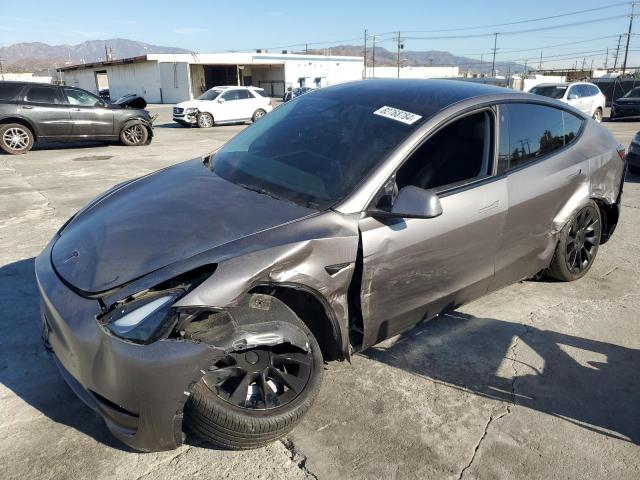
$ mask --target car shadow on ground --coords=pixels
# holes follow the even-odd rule
[[[479,318],[457,312],[439,317],[404,334],[390,347],[380,346],[371,348],[363,353],[366,357],[447,385],[490,398],[512,403],[552,415],[604,435],[640,444],[640,351],[608,343],[586,339],[511,322],[488,318]],[[518,349],[529,347],[527,358],[531,358],[531,349],[537,361],[529,365],[514,352],[514,342],[518,343]]]
[[[633,169],[629,168],[627,171],[625,178],[625,182],[628,183],[640,183],[640,170]]]
[[[76,396],[65,383],[49,354],[44,348],[40,337],[41,329],[39,310],[39,301],[34,272],[34,259],[30,258],[0,267],[0,369],[0,393],[4,407],[8,409],[14,404],[15,413],[4,411],[5,415],[16,415],[11,421],[25,421],[20,415],[33,414],[18,403],[12,403],[4,390],[8,389],[41,414],[58,423],[66,425],[79,431],[110,447],[125,451],[133,451],[116,439],[108,430],[102,419],[81,401]],[[33,421],[38,421],[36,413]]]

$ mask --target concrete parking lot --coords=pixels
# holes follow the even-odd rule
[[[287,439],[258,450],[238,452],[216,450],[191,437],[176,451],[145,454],[133,452],[112,438],[100,418],[81,403],[67,387],[41,345],[37,295],[32,262],[62,223],[92,197],[117,183],[205,153],[219,146],[244,126],[186,129],[171,123],[169,106],[150,106],[158,116],[153,144],[137,148],[98,144],[44,145],[23,156],[0,155],[0,479],[120,478],[124,479],[185,478],[316,478],[320,479],[399,478],[512,478],[640,479],[640,210],[640,176],[627,177],[621,221],[613,238],[601,248],[594,266],[586,277],[574,283],[527,281],[512,285],[356,356],[351,363],[327,364],[322,391],[312,411]],[[626,147],[640,123],[605,123]]]

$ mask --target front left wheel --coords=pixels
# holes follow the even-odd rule
[[[287,343],[275,346],[232,352],[214,365],[195,386],[185,408],[185,424],[193,433],[219,447],[229,449],[249,449],[261,447],[283,437],[296,426],[311,406],[320,389],[323,369],[323,360],[318,343],[302,321],[296,318],[296,324],[307,334],[309,350],[305,351]]]
[[[120,135],[120,139],[123,144],[127,146],[138,146],[145,145],[149,138],[149,133],[147,129],[143,124],[139,123],[130,123],[124,127],[121,131]]]

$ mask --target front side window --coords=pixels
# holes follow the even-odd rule
[[[67,101],[70,105],[82,106],[89,107],[93,107],[98,106],[104,104],[97,96],[93,95],[88,92],[76,89],[69,88],[65,88],[64,90]]]
[[[227,90],[222,96],[225,100],[226,101],[232,101],[241,99],[239,90]]]
[[[506,104],[500,106],[499,112],[500,136],[498,173],[515,169],[536,159],[564,147],[576,138],[582,125],[582,119],[557,108],[533,104]]]
[[[56,87],[39,86],[35,86],[28,89],[24,99],[25,102],[32,103],[55,104],[61,104]]]
[[[490,171],[493,149],[493,114],[488,111],[484,111],[468,115],[446,126],[426,140],[409,158],[396,173],[396,181],[398,189],[410,185],[425,189],[432,189],[437,191],[478,178],[488,175]]]
[[[583,96],[580,87],[581,86],[575,85],[570,88],[567,99],[577,98],[581,98]]]
[[[623,98],[640,98],[640,87],[639,87],[631,90],[624,95]]]

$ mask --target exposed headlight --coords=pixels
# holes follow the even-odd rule
[[[171,292],[170,294],[134,300],[118,306],[99,319],[101,324],[116,336],[139,343],[148,343],[157,339],[159,335],[167,330],[178,318],[178,313],[171,307],[183,292]]]
[[[185,111],[186,114],[192,114],[197,112],[197,108],[189,107],[191,108],[186,108]]]

